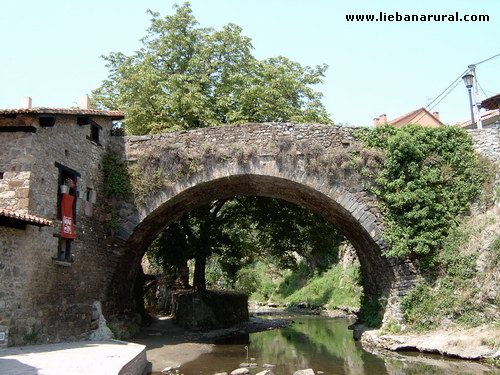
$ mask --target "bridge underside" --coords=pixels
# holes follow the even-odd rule
[[[130,307],[133,303],[133,287],[138,267],[149,245],[164,228],[192,210],[215,200],[241,196],[261,196],[282,199],[300,205],[317,213],[336,226],[346,237],[356,249],[360,262],[365,297],[389,297],[394,292],[395,282],[398,278],[397,267],[389,263],[382,253],[380,234],[378,228],[371,226],[367,228],[366,221],[361,221],[360,217],[366,219],[368,211],[367,207],[356,208],[352,201],[355,196],[320,180],[296,182],[291,179],[255,173],[241,173],[218,178],[203,178],[202,181],[188,183],[185,188],[179,188],[177,192],[168,191],[158,194],[142,207],[140,211],[143,217],[123,245],[126,248],[118,266],[113,285],[129,286],[126,288],[117,288],[112,285],[109,296],[113,295],[114,305],[120,309]],[[345,198],[347,193],[351,200]]]

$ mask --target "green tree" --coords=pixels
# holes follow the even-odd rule
[[[239,197],[226,200],[216,201],[193,211],[165,229],[148,254],[156,264],[160,264],[165,269],[172,265],[177,266],[188,259],[195,259],[193,287],[198,290],[204,290],[206,286],[205,269],[208,257],[216,254],[220,269],[227,280],[234,284],[240,269],[263,257],[281,267],[293,268],[297,263],[297,256],[302,257],[311,271],[325,269],[337,259],[337,249],[343,238],[332,225],[319,216],[304,208],[287,202],[269,198],[255,197]]]
[[[126,114],[125,125],[126,134],[145,134],[246,122],[308,122],[331,123],[329,117],[321,101],[322,94],[314,89],[322,82],[327,66],[305,67],[284,57],[275,57],[259,61],[253,56],[251,40],[243,35],[240,26],[228,24],[219,30],[200,27],[188,2],[174,7],[175,13],[162,18],[159,13],[148,10],[151,20],[140,49],[130,56],[117,52],[104,56],[109,72],[108,78],[93,92],[92,101],[102,108],[123,110]],[[271,219],[283,224],[281,229],[264,226],[255,211],[246,218],[239,214],[244,208],[235,200],[214,202],[191,213],[165,230],[151,246],[150,253],[165,267],[169,266],[178,270],[185,269],[186,259],[195,259],[194,286],[202,290],[206,288],[205,271],[207,258],[213,254],[220,254],[220,269],[228,275],[236,275],[242,264],[252,257],[247,254],[257,254],[259,249],[251,244],[251,233],[255,236],[257,224],[249,219],[260,220],[261,233],[266,232],[266,247],[275,251],[283,263],[295,249],[305,248],[304,235],[298,230],[294,240],[287,239],[287,229],[284,225],[291,216],[285,209],[279,211],[286,215],[278,219],[274,212]],[[315,251],[309,250],[311,260]],[[277,241],[271,236],[281,236]],[[264,239],[260,248],[264,248]]]
[[[250,39],[242,35],[242,28],[229,23],[220,30],[200,27],[193,14],[189,3],[174,6],[175,14],[162,18],[159,13],[147,10],[152,19],[146,35],[142,40],[142,48],[130,56],[117,52],[104,56],[109,70],[108,78],[92,94],[92,101],[101,108],[120,109],[126,113],[125,126],[127,134],[145,134],[234,123],[280,121],[331,123],[329,117],[321,102],[322,94],[312,87],[322,82],[327,66],[305,67],[284,57],[278,57],[260,61],[251,54],[252,47]]]

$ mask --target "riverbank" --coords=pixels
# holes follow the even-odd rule
[[[167,368],[175,369],[186,363],[190,362],[202,355],[211,352],[214,346],[212,343],[219,339],[247,333],[263,331],[287,326],[293,323],[294,315],[277,308],[269,308],[264,311],[260,311],[256,314],[279,315],[280,318],[270,319],[263,319],[254,315],[249,322],[245,322],[231,328],[201,332],[195,332],[187,331],[175,325],[169,317],[156,317],[151,325],[143,329],[140,336],[133,341],[139,344],[147,345],[147,356],[153,367],[153,371],[158,373]],[[477,328],[464,330],[442,330],[421,334],[392,334],[378,330],[356,329],[355,334],[359,336],[363,349],[374,354],[391,357],[408,351],[437,354],[455,359],[480,360],[499,358],[500,329],[492,326],[485,326]],[[344,315],[351,316],[345,310],[330,313],[324,312],[320,315],[331,316]],[[417,360],[427,361],[427,358]],[[286,319],[280,317],[284,314]]]
[[[392,351],[402,352],[403,351],[418,351],[424,353],[436,353],[444,356],[469,360],[483,360],[500,361],[500,328],[489,325],[466,329],[458,329],[438,330],[420,334],[413,333],[401,334],[393,334],[378,330],[368,330],[361,326],[355,327],[355,335],[360,341],[364,349],[373,352],[373,348],[377,348]]]
[[[213,330],[204,332],[200,331],[195,332],[185,330],[180,327],[175,325],[170,317],[161,316],[153,317],[152,323],[148,326],[143,328],[138,336],[131,341],[138,344],[147,345],[147,355],[148,361],[152,363],[153,372],[160,372],[165,369],[169,368],[174,369],[179,367],[183,364],[192,361],[202,354],[209,353],[213,347],[213,343],[216,339],[220,339],[237,335],[286,327],[293,322],[292,317],[288,318],[284,318],[264,319],[252,316],[248,322],[243,322],[230,328]]]
[[[255,319],[242,327],[206,332],[190,332],[176,327],[169,318],[160,318],[143,332],[143,338],[136,341],[147,346],[147,356],[153,367],[153,374],[169,373],[174,375],[177,369],[180,373],[198,373],[202,375],[209,375],[222,372],[229,372],[237,368],[240,363],[245,362],[244,345],[250,347],[250,355],[260,367],[263,363],[276,365],[276,373],[291,373],[302,368],[310,368],[327,373],[334,373],[337,366],[350,368],[354,371],[362,365],[378,374],[409,373],[432,373],[488,375],[497,373],[498,369],[479,361],[467,361],[436,355],[420,355],[415,353],[397,352],[373,346],[362,351],[360,346],[352,338],[352,332],[348,330],[349,319],[329,319],[308,315],[289,315],[294,323],[287,321],[290,326],[282,331],[263,333],[253,336],[247,342],[241,334],[249,332],[272,330],[278,326],[277,320]],[[223,342],[230,345],[218,345],[220,336],[239,335],[233,340]],[[283,357],[287,352],[291,357]],[[248,351],[245,358],[248,363]],[[322,354],[318,356],[319,347]],[[217,345],[210,344],[217,341]],[[273,356],[280,352],[278,357]]]
[[[370,352],[379,354],[379,350],[373,350],[374,348],[393,352],[418,352],[432,354],[439,354],[447,357],[468,360],[482,360],[491,361],[499,365],[500,361],[500,326],[486,325],[469,329],[450,328],[445,330],[441,329],[421,334],[411,333],[392,334],[382,330],[369,329],[361,325],[355,325],[353,334],[355,339],[360,341],[364,349]],[[356,319],[356,310],[348,307],[333,310],[317,309],[318,310],[297,309],[293,312],[301,314],[315,314],[332,318],[339,318]],[[276,308],[264,307],[256,310],[258,314],[274,314],[285,313],[286,310]]]

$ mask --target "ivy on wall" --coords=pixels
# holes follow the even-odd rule
[[[468,209],[471,201],[481,190],[486,177],[480,167],[470,136],[464,130],[452,127],[434,128],[427,128],[415,125],[410,125],[400,128],[389,126],[359,130],[354,134],[366,147],[384,150],[386,157],[382,170],[375,176],[376,184],[371,190],[379,199],[384,217],[384,237],[389,246],[386,255],[394,257],[403,257],[416,254],[423,260],[432,261],[434,255],[450,232],[458,223],[459,215]]]
[[[126,164],[114,153],[108,151],[103,156],[101,162],[104,178],[104,186],[106,194],[111,197],[114,196],[119,196],[127,194],[131,192],[131,188],[129,180],[129,175]]]

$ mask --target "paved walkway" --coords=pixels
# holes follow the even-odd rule
[[[0,350],[0,375],[6,375],[136,375],[142,375],[147,364],[145,346],[113,340],[105,341],[91,341],[55,344],[8,348]]]

